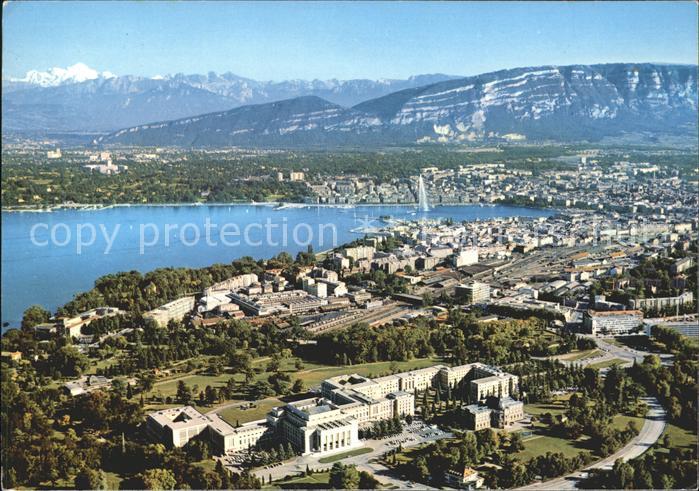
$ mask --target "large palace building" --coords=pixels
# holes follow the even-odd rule
[[[319,394],[272,409],[264,420],[254,421],[235,428],[216,415],[202,414],[189,406],[158,411],[148,415],[147,427],[154,436],[170,446],[182,446],[190,439],[206,431],[216,450],[221,453],[237,452],[271,440],[289,443],[304,455],[315,453],[325,454],[355,448],[362,445],[358,436],[359,429],[378,421],[413,415],[415,410],[415,392],[431,388],[444,388],[467,384],[472,401],[490,402],[501,401],[494,409],[483,408],[481,418],[474,418],[472,430],[492,426],[504,427],[523,417],[522,403],[511,398],[518,390],[518,377],[488,365],[475,363],[454,367],[439,365],[372,379],[355,374],[333,377],[322,382]]]

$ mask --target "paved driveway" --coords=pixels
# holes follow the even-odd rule
[[[420,422],[414,422],[411,426],[406,426],[401,434],[377,440],[363,440],[364,447],[372,448],[372,452],[342,459],[342,464],[355,464],[359,470],[364,470],[374,474],[379,481],[388,485],[395,485],[402,489],[413,487],[427,489],[424,485],[414,485],[410,482],[401,480],[398,476],[391,475],[389,469],[375,461],[379,457],[400,445],[404,447],[409,447],[454,436],[450,433],[427,427]],[[314,455],[302,456],[287,462],[281,465],[271,466],[256,469],[253,473],[267,482],[271,474],[273,480],[278,480],[288,475],[300,475],[305,473],[307,467],[313,471],[329,469],[334,463],[320,463],[320,459],[333,454],[327,454],[322,456]],[[233,471],[240,472],[240,468],[230,467]],[[339,454],[345,452],[340,450]]]

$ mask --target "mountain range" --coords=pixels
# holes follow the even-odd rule
[[[349,106],[399,90],[421,86],[458,77],[439,74],[415,76],[405,80],[293,80],[277,82],[257,81],[230,73],[199,75],[180,74],[154,77],[117,76],[109,72],[99,72],[79,62],[67,68],[53,68],[44,72],[33,70],[20,79],[3,80],[2,113],[4,130],[20,131],[103,132],[160,120],[176,119],[209,112],[227,110],[247,104],[257,104],[310,95],[315,95],[342,106]]]
[[[548,66],[511,69],[470,77],[448,80],[400,90],[347,107],[313,95],[256,105],[247,105],[229,110],[126,128],[100,138],[97,143],[194,147],[249,146],[288,147],[308,146],[410,144],[425,142],[463,142],[493,139],[514,140],[596,141],[606,137],[634,135],[672,135],[697,139],[697,66],[650,64],[623,64]]]
[[[261,82],[229,74],[159,76],[151,78],[101,73],[84,65],[27,74],[25,78],[3,81],[3,131],[26,131],[103,133],[97,142],[165,146],[237,146],[290,147],[294,146],[411,144],[425,142],[462,142],[490,140],[549,140],[566,141],[597,140],[607,137],[638,135],[670,135],[697,139],[697,65],[619,64],[548,66],[508,69],[466,78],[439,74],[415,76],[405,80],[349,80]]]

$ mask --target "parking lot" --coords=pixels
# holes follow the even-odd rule
[[[434,426],[427,425],[417,420],[409,424],[404,424],[403,431],[399,434],[376,439],[363,440],[363,447],[372,448],[371,452],[342,459],[343,464],[356,464],[360,469],[364,466],[369,466],[373,467],[380,466],[375,460],[387,452],[401,446],[405,448],[446,438],[450,438],[454,436]],[[271,474],[273,480],[280,479],[288,475],[298,475],[306,471],[307,466],[313,470],[322,470],[330,468],[332,464],[320,463],[319,459],[333,454],[328,453],[320,455],[316,454],[302,456],[280,463],[259,467],[252,472],[266,481]],[[241,472],[241,463],[247,459],[247,451],[218,458],[234,472]],[[402,485],[406,487],[407,482]]]

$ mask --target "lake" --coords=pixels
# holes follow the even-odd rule
[[[552,211],[509,206],[482,206],[475,205],[443,206],[415,215],[415,208],[410,206],[359,206],[352,208],[313,206],[278,209],[264,205],[142,206],[117,207],[88,211],[62,210],[45,213],[21,212],[2,212],[2,242],[1,317],[3,325],[19,326],[24,309],[33,304],[39,304],[52,311],[69,301],[76,293],[90,289],[98,277],[111,273],[134,270],[145,272],[161,267],[198,267],[227,262],[248,255],[258,259],[271,257],[282,251],[295,255],[310,243],[316,251],[326,250],[363,236],[357,229],[381,225],[380,216],[391,216],[397,218],[451,218],[456,221],[515,216],[538,217],[552,215]]]

